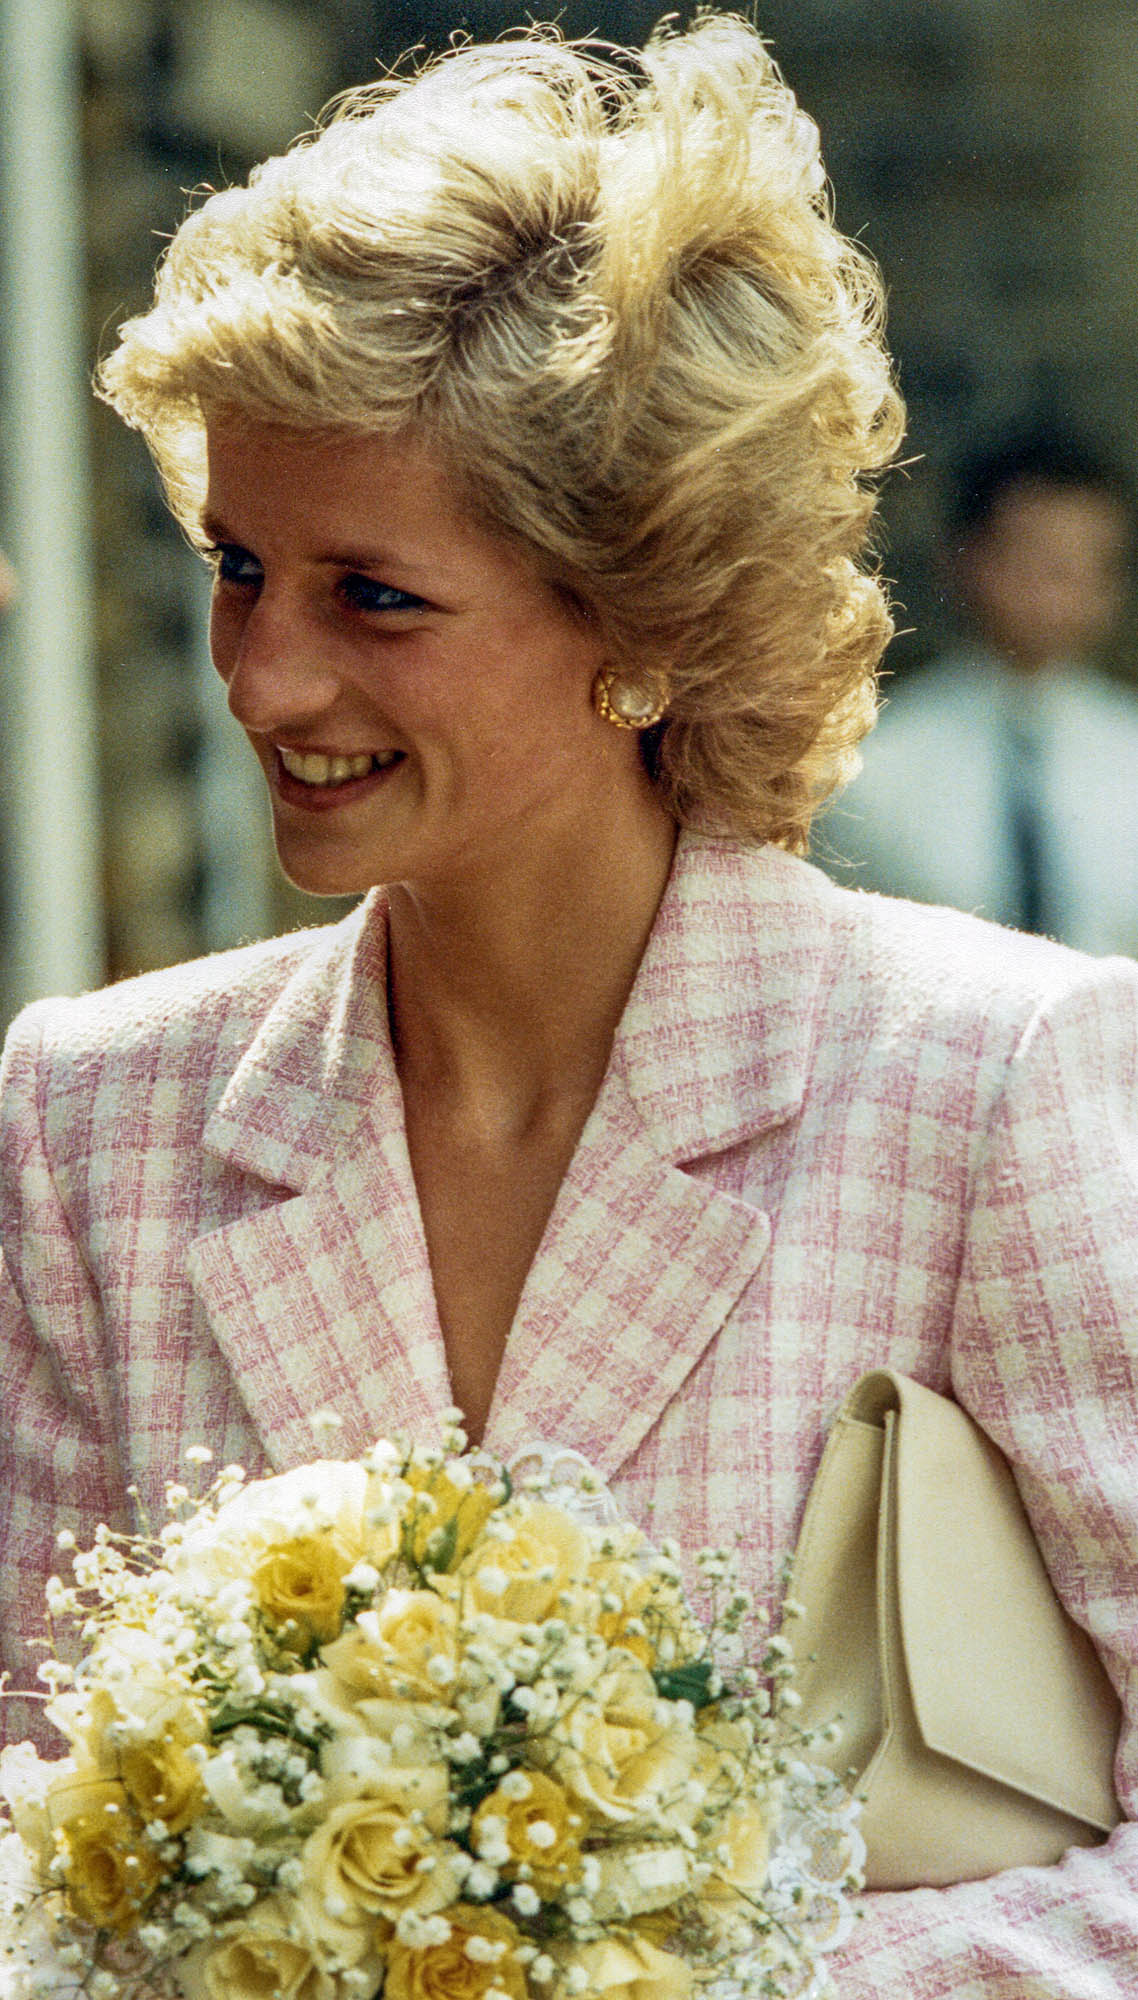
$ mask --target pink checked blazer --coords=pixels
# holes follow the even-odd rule
[[[851,893],[783,854],[685,835],[602,1085],[520,1301],[485,1439],[504,1456],[538,1436],[566,1442],[593,1458],[633,1514],[696,1547],[741,1535],[756,1584],[773,1595],[836,1404],[861,1371],[888,1365],[957,1395],[1013,1462],[1055,1582],[1134,1708],[1138,1688],[1138,968],[1004,933],[963,916]],[[378,892],[345,923],[160,973],[85,999],[36,1004],[12,1028],[3,1073],[0,1312],[1,1612],[17,1677],[20,1625],[34,1625],[57,1526],[126,1516],[131,1481],[160,1519],[163,1484],[195,1441],[254,1470],[312,1456],[311,1411],[336,1408],[346,1456],[392,1428],[432,1437],[451,1399],[385,1019],[385,902]],[[1138,1826],[1122,1825],[1106,1847],[970,1885],[872,1897],[837,1970],[840,2000],[1134,2000],[1138,1992]],[[1138,1753],[1131,1734],[1117,1766],[1123,1803],[1138,1805]]]

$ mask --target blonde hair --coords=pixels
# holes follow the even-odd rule
[[[177,517],[194,534],[204,497],[205,416],[222,411],[321,433],[419,434],[443,457],[460,500],[481,524],[527,545],[548,575],[600,618],[613,667],[666,684],[668,714],[644,742],[649,765],[677,819],[800,848],[814,807],[841,778],[872,713],[874,671],[892,627],[879,580],[859,568],[875,500],[867,479],[894,455],[903,420],[881,336],[881,288],[874,266],[833,227],[813,125],[799,110],[757,33],[737,18],[704,15],[684,34],[660,28],[640,55],[564,44],[553,28],[449,52],[421,71],[348,92],[319,129],[189,214],[165,253],[150,311],[126,323],[98,378],[102,395],[148,439]]]

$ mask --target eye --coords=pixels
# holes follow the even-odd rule
[[[426,609],[425,601],[412,594],[358,572],[351,572],[343,578],[338,587],[340,594],[351,607],[364,613],[415,612]]]
[[[222,544],[208,549],[206,555],[219,581],[226,584],[240,586],[258,586],[263,580],[262,568],[257,559],[246,550],[237,545]]]

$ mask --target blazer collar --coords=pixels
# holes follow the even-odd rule
[[[789,1118],[803,1093],[834,890],[800,862],[685,835],[603,1082],[522,1293],[490,1413],[485,1444],[506,1458],[540,1435],[576,1446],[610,1479],[637,1448],[721,1328],[765,1256],[771,1231],[764,1212],[680,1166]],[[378,1433],[433,1437],[451,1393],[386,1025],[384,901],[375,896],[353,919],[322,936],[251,1042],[205,1130],[206,1146],[271,1184],[278,1195],[196,1240],[187,1258],[200,1303],[274,1465],[312,1456],[311,1412],[329,1405],[343,1418],[342,1450],[360,1452]]]
[[[836,890],[819,872],[773,848],[751,849],[687,831],[680,838],[670,879],[614,1043],[609,1080],[620,1079],[661,1156],[678,1163],[719,1151],[787,1120],[802,1100],[814,1036],[818,988],[830,946]],[[300,1191],[369,1125],[388,1131],[403,1119],[388,1029],[386,1003],[386,903],[378,890],[343,923],[317,934],[311,951],[258,1027],[204,1130],[205,1149],[270,1183]]]
[[[402,1101],[391,1049],[386,1006],[386,907],[382,892],[374,892],[347,920],[314,934],[303,961],[262,1018],[203,1129],[204,1149],[243,1171],[276,1186],[300,1192],[359,1137],[363,1125],[402,1123]]]
[[[681,836],[673,872],[614,1044],[613,1066],[620,1069],[645,1124],[666,1156],[680,1162],[725,1149],[787,1120],[802,1102],[814,1036],[819,985],[830,949],[836,890],[817,870],[774,848],[755,849],[689,832]]]

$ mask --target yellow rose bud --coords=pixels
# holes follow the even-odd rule
[[[584,1528],[555,1506],[538,1504],[506,1514],[512,1532],[510,1540],[484,1539],[459,1567],[466,1610],[485,1613],[495,1618],[516,1623],[538,1623],[563,1611],[562,1596],[583,1584],[589,1565],[590,1543]]]
[[[732,1799],[745,1782],[748,1764],[752,1754],[753,1736],[741,1723],[723,1716],[716,1706],[704,1710],[696,1720],[699,1743],[699,1774],[713,1797],[722,1802]]]
[[[502,1875],[513,1878],[521,1864],[527,1864],[527,1878],[542,1897],[552,1896],[580,1873],[580,1838],[584,1821],[561,1785],[540,1771],[514,1772],[504,1786],[487,1795],[474,1814],[470,1835],[472,1849],[478,1854],[493,1822],[502,1824],[502,1838],[509,1851],[509,1860],[499,1864]]]
[[[647,1671],[629,1659],[626,1664],[600,1676],[563,1725],[532,1744],[530,1754],[558,1778],[594,1819],[613,1822],[654,1821],[672,1827],[690,1823],[696,1809],[685,1791],[697,1757],[694,1735],[670,1715]]]
[[[631,1932],[603,1938],[591,1944],[551,1947],[562,1971],[555,1992],[558,2000],[574,1992],[584,1992],[590,2000],[636,2000],[687,2000],[693,1990],[693,1974],[685,1961],[672,1952],[663,1951],[643,1937]],[[582,1989],[578,1981],[583,1972],[586,1983]],[[576,1974],[576,1983],[570,1985],[568,1976]]]
[[[340,1632],[345,1596],[344,1578],[353,1566],[353,1560],[330,1532],[292,1538],[272,1545],[255,1568],[252,1579],[255,1595],[262,1614],[277,1631],[277,1637],[293,1650],[304,1651],[311,1642],[331,1641]]]
[[[334,2000],[338,1985],[321,1963],[315,1944],[302,1925],[269,1900],[251,1910],[247,1917],[226,1925],[220,1938],[195,1949],[177,1965],[178,1983],[187,2000]]]
[[[656,1658],[656,1649],[643,1618],[650,1606],[652,1594],[649,1584],[641,1579],[639,1586],[628,1591],[617,1609],[609,1611],[602,1610],[596,1620],[596,1629],[608,1646],[621,1648],[643,1665],[652,1666]]]
[[[667,1639],[670,1658],[675,1664],[699,1656],[706,1649],[706,1634],[693,1617],[677,1584],[654,1573],[645,1574],[637,1558],[645,1545],[639,1533],[626,1531],[616,1554],[599,1557],[592,1566],[590,1582],[605,1602],[595,1619],[596,1629],[609,1646],[622,1648],[647,1667],[656,1665],[661,1641]]]
[[[441,1913],[450,1924],[450,1934],[445,1943],[415,1948],[396,1942],[391,1945],[383,1991],[384,2000],[479,2000],[494,1988],[517,2000],[527,2000],[528,1988],[524,1970],[514,1954],[520,1936],[513,1925],[495,1908],[457,1904]]]
[[[152,1897],[162,1873],[158,1858],[129,1803],[123,1786],[112,1782],[75,1783],[74,1779],[48,1800],[55,1831],[55,1845],[63,1866],[67,1902],[74,1915],[97,1929],[123,1933],[134,1925]]]
[[[465,1557],[478,1539],[486,1522],[498,1504],[487,1486],[476,1482],[467,1487],[456,1485],[443,1469],[411,1465],[404,1475],[406,1482],[415,1492],[427,1495],[434,1505],[414,1515],[410,1553],[416,1563],[446,1572],[454,1569]]]
[[[361,1924],[377,1916],[394,1920],[406,1909],[429,1915],[455,1899],[461,1883],[460,1853],[445,1837],[448,1793],[447,1773],[440,1766],[415,1769],[377,1770],[369,1781],[367,1794],[334,1806],[307,1841],[302,1857],[306,1890],[320,1900],[342,1906],[344,1922]]]
[[[381,1604],[367,1611],[322,1652],[323,1663],[355,1697],[445,1701],[452,1679],[457,1672],[458,1618],[456,1607],[430,1590],[412,1591],[391,1589]]]
[[[122,1779],[130,1798],[144,1823],[161,1820],[171,1834],[181,1833],[194,1819],[205,1802],[205,1791],[199,1766],[191,1756],[187,1745],[169,1730],[158,1741],[133,1744],[122,1750],[119,1761]]]
[[[770,1815],[760,1802],[742,1798],[727,1811],[710,1844],[714,1872],[707,1882],[705,1893],[715,1899],[732,1892],[750,1898],[760,1894],[766,1882],[769,1857]]]

